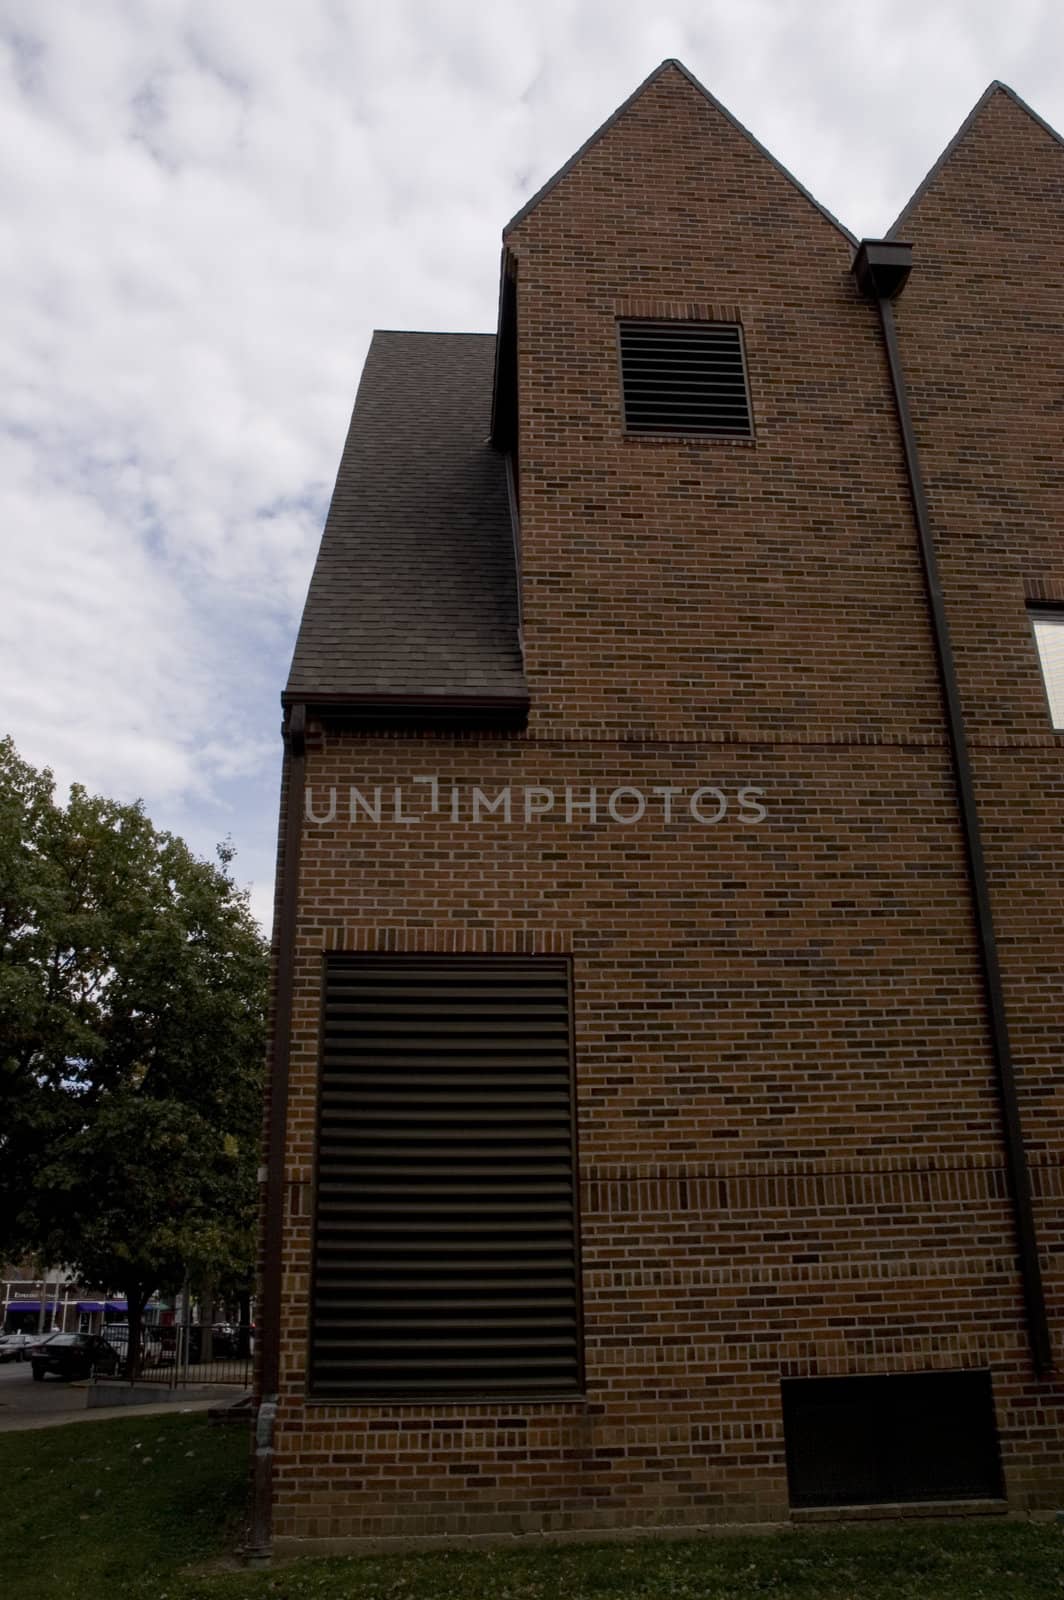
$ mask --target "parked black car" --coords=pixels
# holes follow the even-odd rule
[[[52,1336],[46,1343],[35,1348],[30,1355],[33,1379],[42,1382],[47,1372],[68,1379],[89,1377],[98,1372],[113,1376],[119,1367],[118,1352],[100,1336],[82,1333],[60,1333]]]

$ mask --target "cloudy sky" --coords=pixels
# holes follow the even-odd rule
[[[4,583],[0,723],[30,760],[120,799],[143,797],[153,818],[205,853],[230,834],[259,916],[269,916],[279,755],[279,691],[371,327],[488,331],[494,326],[500,226],[665,56],[678,56],[826,206],[859,235],[882,232],[992,77],[1003,78],[1055,126],[1064,128],[1064,13],[1050,0],[678,0],[245,0],[0,0],[0,522]]]

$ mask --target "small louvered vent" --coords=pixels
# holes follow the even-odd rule
[[[630,432],[676,433],[688,435],[751,436],[752,428],[740,326],[722,323],[623,321],[619,325],[626,430]]]
[[[572,1392],[579,1384],[578,1315],[568,970],[565,961],[536,958],[334,957],[326,965],[311,1361],[311,1391],[332,1396]]]

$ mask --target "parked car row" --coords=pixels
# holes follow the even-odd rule
[[[0,1336],[0,1362],[31,1362],[33,1379],[40,1381],[49,1373],[68,1378],[93,1376],[96,1372],[111,1374],[117,1371],[121,1361],[120,1353],[103,1337],[83,1333],[46,1332],[31,1335],[17,1333]]]
[[[116,1345],[102,1336],[79,1332],[50,1331],[33,1334],[14,1333],[0,1336],[0,1362],[31,1362],[33,1379],[40,1381],[49,1373],[67,1378],[86,1377],[96,1374],[114,1375],[125,1361],[125,1348]]]
[[[0,1363],[31,1361],[34,1380],[41,1381],[48,1374],[70,1378],[115,1374],[124,1366],[129,1342],[129,1324],[107,1325],[103,1335],[54,1332],[0,1335]],[[251,1353],[254,1329],[243,1328],[220,1322],[211,1328],[211,1360],[247,1359]],[[142,1328],[141,1359],[143,1366],[171,1363],[178,1359],[178,1328],[151,1325]],[[188,1351],[181,1356],[194,1365],[205,1358],[204,1329],[197,1324],[188,1329]]]

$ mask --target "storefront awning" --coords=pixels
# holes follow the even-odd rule
[[[41,1308],[41,1300],[20,1300],[8,1302],[6,1308],[7,1313],[22,1312],[39,1312]],[[57,1309],[57,1302],[50,1302],[45,1309],[54,1313]]]
[[[104,1309],[108,1311],[116,1311],[128,1313],[128,1302],[125,1300],[108,1300],[105,1304]]]
[[[99,1312],[104,1310],[105,1303],[100,1300],[80,1300],[76,1302],[76,1310],[83,1312]]]

